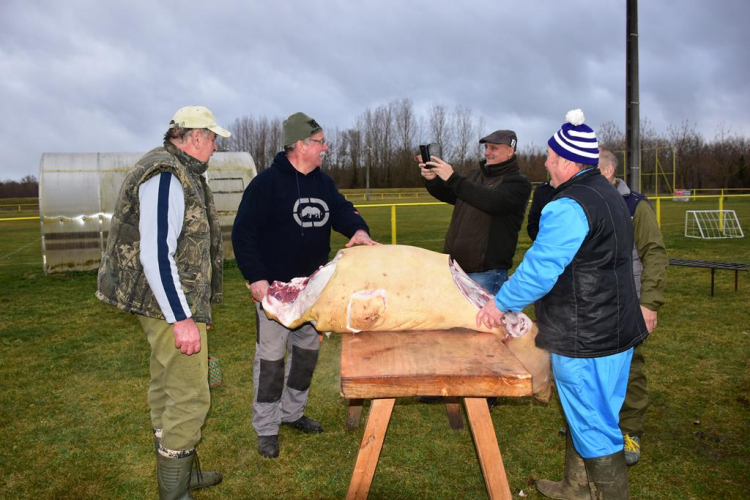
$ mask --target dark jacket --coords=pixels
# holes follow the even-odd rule
[[[446,235],[444,251],[452,256],[465,272],[479,272],[498,269],[511,269],[524,214],[531,192],[531,185],[527,178],[521,174],[515,156],[511,160],[499,164],[487,165],[482,161],[478,169],[470,172],[465,177],[454,172],[446,182],[438,178],[425,182],[428,192],[438,200],[455,205],[450,225]]]
[[[275,156],[271,165],[252,180],[245,191],[234,222],[232,240],[236,261],[245,279],[252,283],[260,280],[289,282],[292,278],[309,276],[329,260],[331,228],[350,238],[359,228],[369,232],[365,222],[350,202],[339,193],[332,179],[318,168],[304,176],[294,169],[283,151]]]
[[[536,341],[537,346],[554,353],[576,358],[602,357],[622,352],[643,341],[649,335],[637,299],[632,262],[633,230],[628,208],[619,194],[595,168],[575,177],[558,187],[555,199],[563,197],[575,200],[583,209],[589,224],[589,231],[573,260],[565,269],[550,292],[538,301],[537,318],[539,331]]]
[[[539,226],[542,210],[553,198],[555,194],[555,189],[548,181],[536,187],[532,196],[532,200],[527,219],[527,233],[532,241],[536,240],[539,230]]]

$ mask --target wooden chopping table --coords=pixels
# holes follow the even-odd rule
[[[363,499],[367,497],[373,478],[396,397],[434,396],[438,395],[450,398],[463,398],[469,423],[490,499],[512,499],[486,398],[492,396],[532,396],[531,375],[495,334],[456,329],[412,332],[367,332],[342,336],[341,371],[341,395],[350,401],[347,428],[357,427],[363,399],[373,399],[346,499]]]

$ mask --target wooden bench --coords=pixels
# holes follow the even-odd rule
[[[458,398],[462,398],[488,493],[491,499],[511,500],[511,494],[493,425],[486,400],[487,396],[532,396],[532,376],[495,334],[456,329],[445,331],[393,332],[365,332],[354,335],[343,335],[341,358],[341,395],[350,402],[347,419],[347,429],[357,428],[364,399],[372,399],[369,412],[346,499],[366,499],[370,488],[396,398],[439,395],[447,399],[450,416],[452,407],[460,413]]]
[[[735,270],[735,293],[738,289],[738,271],[750,271],[750,264],[744,263],[735,263],[712,261],[680,259],[669,259],[669,264],[676,266],[707,268],[711,268],[711,296],[714,297],[714,280],[715,270],[719,269],[726,270]]]

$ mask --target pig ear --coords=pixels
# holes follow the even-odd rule
[[[356,333],[362,331],[368,331],[376,329],[385,321],[386,305],[386,290],[378,289],[376,290],[361,290],[352,294],[349,301],[347,309],[347,328]]]

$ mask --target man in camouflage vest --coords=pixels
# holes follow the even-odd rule
[[[220,225],[212,194],[203,175],[216,146],[216,136],[229,137],[231,133],[218,126],[210,110],[201,106],[187,106],[176,112],[164,137],[164,144],[143,156],[125,178],[112,216],[107,245],[99,270],[97,297],[106,303],[137,315],[151,347],[149,401],[156,450],[158,486],[161,499],[191,498],[187,491],[220,483],[223,476],[218,472],[201,472],[197,464],[195,448],[200,439],[202,426],[210,406],[208,378],[207,330],[212,324],[212,303],[221,302],[223,253]]]

